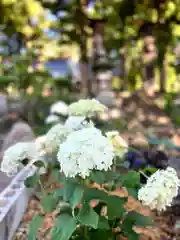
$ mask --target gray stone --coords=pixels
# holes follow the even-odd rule
[[[115,106],[116,100],[113,92],[111,91],[101,91],[96,98],[96,99],[102,103],[103,104],[110,108],[111,107]]]

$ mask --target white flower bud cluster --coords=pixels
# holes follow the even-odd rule
[[[67,128],[61,124],[57,124],[51,128],[47,133],[46,136],[46,140],[44,144],[45,151],[48,153],[53,153],[58,150],[59,147],[61,143],[63,143],[72,130],[68,128]]]
[[[66,127],[73,130],[74,131],[80,130],[84,128],[86,128],[93,127],[94,125],[94,124],[91,120],[89,121],[86,120],[85,117],[81,116],[71,116],[66,120],[65,124],[65,128]]]
[[[35,142],[35,146],[37,150],[38,151],[40,156],[46,155],[45,154],[45,149],[46,139],[46,135],[41,135],[43,136],[40,136],[36,138],[34,144]]]
[[[101,131],[95,128],[91,127],[92,128],[85,128],[81,130],[73,132],[68,136],[66,142],[62,143],[59,151],[57,157],[60,163],[61,170],[65,175],[67,177],[74,177],[79,176],[85,178],[89,176],[90,172],[94,169],[107,171],[112,165],[114,156],[114,150],[112,145],[108,139],[101,134]]]
[[[159,211],[165,210],[168,206],[171,206],[174,197],[176,197],[178,193],[178,189],[180,185],[180,180],[179,180],[176,172],[173,168],[169,167],[165,170],[159,170],[154,173],[148,180],[146,185],[140,189],[138,195],[138,199],[145,205],[150,207],[150,209],[155,209]]]
[[[21,166],[22,168],[22,161],[26,159],[27,159],[30,161],[37,158],[38,154],[38,151],[37,151],[34,143],[32,142],[21,142],[23,143],[18,143],[10,147],[5,151],[1,165],[1,171],[7,174],[7,176],[11,177],[14,176],[19,170]]]
[[[114,137],[119,136],[119,132],[115,130],[114,131],[110,131],[106,132],[106,136],[109,138],[110,138]]]
[[[94,99],[90,100],[91,99],[82,99],[77,102],[73,103],[69,106],[69,115],[72,116],[83,116],[87,118],[89,118],[95,115],[95,114],[104,112],[106,109],[106,107],[98,101]]]
[[[68,106],[65,102],[61,101],[59,101],[51,105],[50,110],[50,114],[58,114],[66,117],[67,115],[68,117]]]
[[[122,157],[127,153],[128,149],[128,145],[124,139],[120,136],[118,131],[110,131],[105,133],[107,137],[111,142],[114,148],[114,152],[116,156]]]

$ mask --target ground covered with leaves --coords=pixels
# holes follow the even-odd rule
[[[130,138],[132,138],[134,145],[147,145],[148,141],[147,136],[149,135],[157,137],[158,139],[167,138],[173,142],[176,145],[180,147],[180,134],[179,129],[175,127],[172,121],[168,116],[165,111],[165,100],[161,96],[153,97],[147,96],[143,90],[140,90],[133,93],[125,92],[119,93],[116,98],[116,107],[110,110],[109,117],[111,119],[116,119],[119,124],[117,124],[117,127],[122,129],[120,134],[124,129],[123,136],[127,141]],[[110,126],[110,127],[112,131],[112,126]]]

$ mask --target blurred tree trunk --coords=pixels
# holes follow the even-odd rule
[[[88,65],[87,46],[87,35],[85,29],[88,23],[87,17],[86,16],[84,12],[84,7],[85,9],[88,5],[88,1],[86,0],[80,0],[79,3],[79,9],[77,9],[77,16],[79,20],[79,28],[81,37],[80,38],[80,62],[81,80],[81,92],[83,96],[83,97],[87,97],[89,95],[88,72]]]
[[[158,51],[157,66],[158,64],[160,74],[159,77],[159,86],[160,84],[159,91],[161,93],[165,93],[166,91],[166,80],[168,64],[167,57],[168,46],[172,43],[173,37],[171,21],[168,21],[168,18],[166,22],[161,23],[160,19],[159,22],[158,27],[156,27],[155,36],[156,34],[156,43]]]
[[[80,51],[81,55],[80,62],[81,80],[81,92],[85,98],[86,97],[87,97],[89,93],[88,75],[88,64],[87,51],[87,47],[86,42],[87,44],[87,40],[85,36],[86,35],[82,35],[80,45]]]
[[[127,85],[127,79],[126,64],[126,60],[125,47],[121,49],[120,52],[120,79],[121,83],[120,84],[120,88],[122,91],[127,90],[128,86]]]
[[[157,52],[154,40],[155,39],[151,36],[145,36],[144,39],[144,52],[143,56],[144,68],[144,88],[145,92],[149,94],[150,92],[154,92],[155,88],[155,63],[154,63],[157,57]]]
[[[164,61],[163,63],[161,68],[160,66],[160,91],[161,93],[165,93],[166,91],[166,80],[167,72],[168,64],[166,56],[165,57]]]

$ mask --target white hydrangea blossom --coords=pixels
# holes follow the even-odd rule
[[[91,127],[95,126],[94,125],[92,121],[88,121],[84,118],[86,117],[80,116],[71,116],[66,120],[65,125],[65,127],[69,128],[75,131],[78,130],[85,128]]]
[[[10,177],[15,175],[22,166],[21,162],[26,159],[29,159],[29,161],[34,160],[38,157],[38,152],[33,142],[20,142],[22,143],[18,143],[8,148],[4,153],[3,159],[1,165],[1,171],[5,173]]]
[[[114,151],[116,156],[123,157],[126,152],[127,154],[128,149],[128,145],[124,139],[120,136],[118,131],[110,131],[105,133],[107,137],[111,142],[114,147]]]
[[[51,124],[59,122],[59,120],[60,120],[58,116],[52,114],[50,115],[45,119],[45,123],[47,124]]]
[[[68,136],[66,141],[62,145],[61,143],[60,149],[57,155],[57,157],[60,163],[61,170],[67,177],[71,177],[80,176],[84,178],[88,177],[91,171],[91,170],[95,169],[108,171],[107,170],[111,167],[113,163],[114,154],[112,145],[108,139],[102,135],[101,131],[95,128],[91,127],[92,128],[85,128],[81,130],[73,132]]]
[[[165,170],[159,170],[154,173],[148,180],[146,185],[140,189],[138,194],[138,198],[143,204],[149,206],[151,210],[152,209],[156,209],[159,211],[165,210],[167,206],[171,206],[174,197],[176,197],[178,193],[178,189],[180,185],[180,180],[179,180],[176,172],[173,168],[169,167]]]
[[[67,116],[68,114],[68,106],[65,102],[61,101],[59,101],[51,105],[50,109],[50,113],[53,114],[58,114],[63,116]]]
[[[71,131],[72,130],[67,128],[61,124],[57,124],[51,128],[47,133],[46,136],[46,140],[44,146],[47,153],[52,153],[56,151],[59,147],[60,144],[64,141],[65,141],[68,135]]]
[[[45,155],[45,149],[46,139],[46,135],[42,135],[42,136],[37,137],[34,142],[35,144],[35,146],[40,155],[41,156]]]
[[[98,101],[94,99],[82,99],[74,103],[72,103],[69,107],[69,114],[72,116],[80,116],[91,117],[95,115],[96,113],[100,113],[105,111],[106,109],[106,107]]]
[[[119,132],[114,130],[115,131],[110,131],[106,132],[106,136],[109,138],[117,136],[119,136]]]

